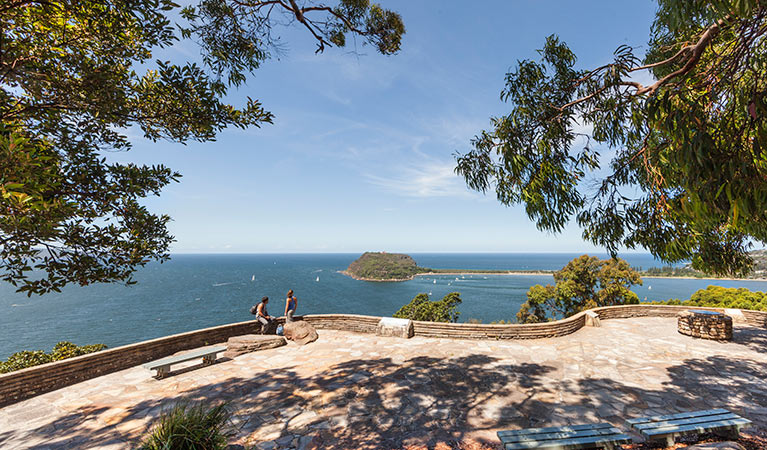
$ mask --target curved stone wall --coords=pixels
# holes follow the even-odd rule
[[[0,407],[28,398],[96,377],[135,366],[170,355],[177,352],[226,341],[229,337],[252,333],[256,330],[260,330],[260,324],[256,321],[247,321],[178,334],[113,348],[64,360],[49,363],[0,375]]]
[[[185,350],[223,342],[230,337],[255,332],[261,328],[257,321],[247,321],[183,333],[105,350],[65,360],[50,363],[0,375],[0,406],[11,404],[34,396],[106,374],[129,368]],[[568,318],[557,321],[538,324],[510,324],[502,325],[454,323],[414,322],[415,336],[466,339],[536,339],[563,336],[573,333],[586,325],[586,312],[582,312]],[[375,333],[380,317],[342,314],[296,316],[296,320],[305,320],[317,328],[366,333]],[[591,309],[602,320],[638,317],[675,317],[679,311],[691,309],[685,306],[647,305],[626,305]],[[767,328],[767,312],[742,310],[747,325]],[[725,312],[720,308],[702,308],[694,308]]]

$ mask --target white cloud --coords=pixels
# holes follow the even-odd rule
[[[396,174],[387,176],[368,174],[364,175],[368,182],[390,193],[406,197],[422,198],[439,197],[467,197],[472,195],[460,177],[454,173],[455,162],[437,161],[433,159],[425,159],[414,164],[398,168]]]

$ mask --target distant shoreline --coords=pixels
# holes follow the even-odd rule
[[[555,271],[489,271],[485,272],[471,271],[447,271],[445,272],[428,272],[416,274],[415,276],[455,275],[501,275],[524,276],[532,276],[553,275]],[[646,275],[639,275],[643,278],[664,279],[680,279],[724,281],[744,281],[767,282],[767,278],[762,277],[758,278],[708,277],[680,276]]]
[[[554,271],[549,272],[547,271],[532,271],[528,272],[522,271],[454,271],[425,272],[416,274],[415,276],[423,276],[446,275],[463,275],[461,276],[470,275],[515,275],[517,276],[532,275],[536,276],[541,275],[553,275]]]
[[[553,276],[555,271],[537,271],[491,270],[485,271],[470,269],[464,271],[458,270],[446,269],[443,271],[436,269],[437,271],[424,272],[415,274],[411,278],[391,279],[378,279],[357,277],[345,270],[337,271],[342,274],[359,281],[382,282],[398,282],[411,281],[416,277],[445,275],[450,276],[458,276],[475,275],[486,276],[490,275],[513,276]],[[656,275],[639,275],[644,279],[676,279],[699,280],[722,281],[744,281],[767,282],[767,278],[763,277],[758,278],[708,277],[680,276]]]

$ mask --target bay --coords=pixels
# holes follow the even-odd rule
[[[460,321],[478,319],[486,323],[499,320],[513,320],[531,285],[552,283],[551,275],[454,275],[420,276],[411,281],[395,283],[366,282],[354,280],[337,272],[346,268],[360,254],[248,254],[192,255],[182,254],[163,264],[152,263],[137,272],[137,285],[107,284],[65,288],[61,293],[29,297],[14,292],[14,288],[6,283],[0,286],[0,360],[19,350],[50,350],[57,341],[68,340],[80,345],[102,343],[112,347],[196,329],[251,319],[248,309],[264,295],[270,296],[269,313],[282,316],[287,289],[294,289],[299,300],[298,314],[342,313],[390,316],[419,293],[428,293],[437,300],[449,292],[461,292]],[[461,254],[411,254],[421,266],[433,268],[507,270],[557,270],[579,254],[568,253],[546,254],[505,253]],[[687,299],[692,293],[709,285],[767,290],[767,282],[738,280],[660,279],[646,278],[644,284],[633,289],[642,300]],[[661,265],[648,254],[623,254],[632,266],[645,268]]]

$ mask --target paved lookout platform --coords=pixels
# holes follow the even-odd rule
[[[669,414],[697,409],[726,408],[752,420],[755,426],[767,430],[767,329],[736,325],[732,342],[696,339],[678,333],[676,318],[637,318],[603,321],[600,327],[587,327],[565,337],[523,341],[481,341],[415,337],[408,339],[320,329],[318,341],[302,347],[294,344],[242,355],[234,359],[173,374],[164,380],[153,380],[150,371],[136,367],[89,380],[0,409],[0,448],[131,448],[161,410],[181,399],[230,400],[240,431],[232,442],[264,448],[399,448],[413,444],[434,446],[441,442],[470,441],[497,443],[496,430],[605,421],[623,427],[623,420],[643,415]]]

